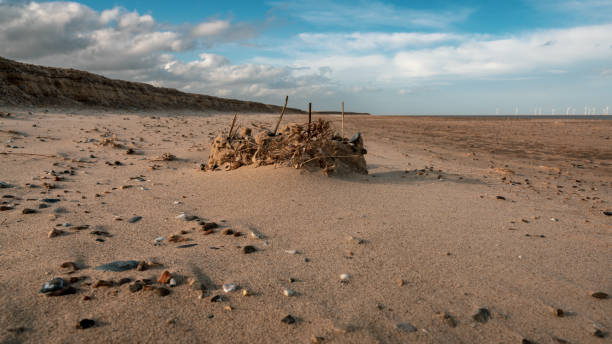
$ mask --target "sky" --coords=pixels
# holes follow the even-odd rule
[[[195,93],[280,104],[289,94],[289,106],[305,109],[310,101],[314,110],[338,110],[343,100],[347,110],[385,115],[519,114],[558,114],[591,112],[602,113],[612,106],[612,0],[400,1],[322,0],[166,1],[122,0],[107,1],[87,0],[75,2],[0,0],[0,56],[28,63],[85,70],[112,78],[149,83]]]

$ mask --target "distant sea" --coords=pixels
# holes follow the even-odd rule
[[[505,118],[512,119],[566,119],[589,120],[612,120],[612,115],[440,115],[439,117],[468,118],[497,118],[501,119]],[[427,116],[427,115],[423,117],[438,117],[434,115]]]

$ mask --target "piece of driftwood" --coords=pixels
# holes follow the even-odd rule
[[[229,131],[228,136],[230,139],[232,136],[232,132],[235,125],[235,124],[237,117],[237,113],[235,113],[231,126]]]
[[[276,125],[274,130],[273,135],[276,135],[280,124],[282,120],[284,114],[288,103],[288,94],[285,99],[285,103],[282,109],[282,111],[278,121]]]

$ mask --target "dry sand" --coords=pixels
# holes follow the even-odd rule
[[[233,171],[202,172],[196,167],[207,159],[210,139],[232,122],[229,115],[202,117],[128,115],[18,114],[0,121],[0,178],[15,187],[0,189],[1,202],[16,209],[0,211],[0,340],[4,343],[38,342],[53,343],[310,343],[315,336],[323,343],[523,343],[609,343],[612,326],[612,300],[592,298],[591,292],[612,293],[612,217],[603,213],[612,207],[612,121],[349,117],[347,137],[359,130],[364,134],[370,175],[333,178],[288,168],[248,167]],[[130,292],[129,285],[93,288],[95,280],[155,279],[166,269],[180,282],[163,298],[153,291]],[[73,285],[77,294],[51,297],[38,293],[43,283],[55,277],[87,276]],[[104,272],[92,268],[116,260],[130,259],[164,264],[146,271]],[[196,222],[186,222],[176,218],[182,211],[222,225],[215,234],[204,235]],[[240,125],[271,125],[277,116],[242,115]],[[108,129],[127,147],[122,149],[97,145]],[[154,238],[182,232],[191,241],[154,245]],[[222,235],[223,228],[262,233],[263,239]],[[210,289],[203,299],[186,282],[194,277]],[[244,297],[240,291],[224,294],[222,284],[232,282],[254,294]],[[61,274],[60,263],[73,261],[82,269],[71,275]],[[492,317],[485,323],[476,322],[472,317],[479,308],[487,308]],[[74,326],[83,318],[94,319],[96,326],[80,330]],[[46,209],[37,209],[43,197],[62,199]],[[151,161],[166,152],[176,155],[176,161]],[[54,227],[66,233],[50,239],[46,234]],[[42,186],[44,182],[55,184],[55,189],[33,188],[27,184]],[[244,245],[255,245],[257,252],[242,254]],[[298,320],[293,325],[280,322],[288,314]],[[225,302],[209,302],[213,295],[225,295]],[[111,237],[91,235],[92,230],[107,231]],[[283,296],[284,287],[296,291],[294,297]],[[305,116],[288,116],[286,121],[303,121]],[[595,338],[593,330],[598,328],[607,338]],[[22,214],[24,207],[38,210],[36,214]],[[563,309],[565,317],[554,316],[553,309]],[[137,154],[125,155],[126,148],[133,146]],[[134,216],[143,216],[138,223],[125,221]],[[348,282],[340,282],[340,274],[350,274]],[[442,314],[450,315],[456,326],[443,319]],[[74,226],[87,224],[90,229],[74,230]],[[54,182],[51,170],[64,180]]]

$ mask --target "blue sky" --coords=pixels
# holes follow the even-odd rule
[[[303,108],[310,100],[316,109],[336,109],[343,99],[349,111],[364,111],[380,114],[444,114],[545,113],[567,113],[602,112],[612,104],[612,15],[612,0],[406,1],[374,1],[292,0],[204,2],[184,1],[85,1],[73,2],[0,0],[0,55],[26,62],[83,69],[111,77],[145,82],[192,92],[278,104],[289,93],[290,105]]]

